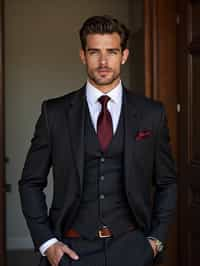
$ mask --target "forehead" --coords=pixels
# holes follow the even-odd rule
[[[110,34],[91,34],[87,35],[87,40],[86,38],[87,43],[86,44],[86,48],[120,48],[121,41],[120,36],[118,33],[114,33]]]

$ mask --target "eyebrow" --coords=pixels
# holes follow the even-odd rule
[[[118,52],[122,51],[118,48],[110,48],[106,50],[111,51],[115,51],[117,52],[120,51]]]
[[[99,51],[101,49],[93,48],[89,48],[85,50],[89,51]]]
[[[118,48],[108,48],[105,50],[110,51],[116,51],[117,52],[118,51],[122,51]],[[89,48],[85,50],[89,51],[100,51],[100,49],[96,48]]]

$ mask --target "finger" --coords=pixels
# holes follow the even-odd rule
[[[54,263],[55,263],[55,266],[59,266],[61,261],[64,254],[63,252],[62,256],[59,256],[59,259],[58,257]]]
[[[52,258],[48,258],[51,265],[52,266],[58,266],[60,263],[63,255],[61,256],[57,256]]]
[[[60,242],[58,242],[54,244],[47,249],[46,253],[45,253],[51,265],[51,266],[55,266],[59,265],[59,263],[64,253],[63,248],[62,248],[64,244]]]
[[[69,256],[73,259],[76,260],[80,259],[79,258],[78,254],[73,250],[68,247],[67,245],[63,245],[63,251]]]

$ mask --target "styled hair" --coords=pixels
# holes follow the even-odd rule
[[[127,48],[127,44],[130,32],[129,31],[127,27],[116,19],[110,16],[106,15],[102,16],[93,16],[88,18],[83,24],[79,32],[82,49],[85,51],[86,49],[87,35],[92,34],[107,34],[118,33],[120,37],[121,41],[121,47],[122,51]]]

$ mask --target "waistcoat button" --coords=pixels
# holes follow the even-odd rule
[[[104,199],[105,197],[102,193],[100,196],[100,199]]]

